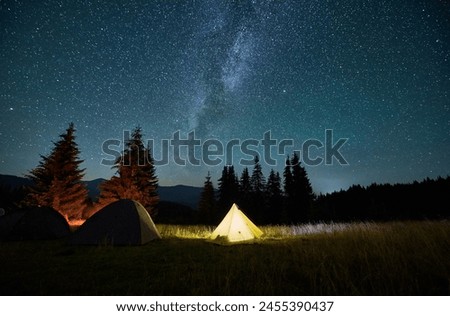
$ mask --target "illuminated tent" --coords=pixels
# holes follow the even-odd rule
[[[70,229],[68,224],[64,217],[60,213],[53,209],[48,207],[36,207],[24,211],[16,212],[3,216],[0,220],[0,238],[7,240],[47,240],[60,238],[68,236],[70,233]]]
[[[256,225],[252,223],[248,217],[240,210],[236,204],[233,204],[231,208],[227,214],[222,221],[214,231],[208,240],[220,244],[224,244],[243,243],[250,242],[257,238],[261,237],[263,233]]]
[[[156,227],[147,211],[139,202],[131,200],[125,199],[111,203],[100,210],[87,220],[72,236],[70,240],[70,244],[91,245],[103,244],[118,245],[141,245],[155,239],[160,239],[161,237]]]

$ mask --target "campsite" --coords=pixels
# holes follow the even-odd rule
[[[450,224],[448,220],[448,192],[450,177],[424,180],[410,184],[354,186],[347,190],[317,197],[313,192],[307,172],[296,153],[285,163],[282,186],[280,173],[271,169],[266,185],[261,163],[256,155],[251,175],[246,166],[239,180],[233,166],[224,166],[216,192],[209,172],[197,201],[198,209],[185,212],[190,207],[174,203],[159,208],[158,180],[150,153],[143,145],[141,129],[136,128],[120,159],[115,163],[118,173],[98,185],[99,196],[90,198],[77,155],[77,146],[73,139],[74,127],[71,123],[48,157],[43,157],[39,165],[30,172],[28,185],[14,188],[4,186],[1,191],[6,214],[0,217],[0,252],[2,257],[0,279],[0,294],[5,295],[450,295]],[[139,157],[147,157],[146,163],[141,165]]]
[[[136,295],[266,296],[370,295],[450,295],[450,1],[390,1],[206,0],[184,1],[0,0],[0,39],[0,295],[17,295],[21,306],[29,302],[19,296],[68,295],[71,303],[62,305],[61,316],[69,309],[74,315],[103,313],[75,313],[71,306],[87,306],[79,296]],[[373,312],[368,303],[358,314],[394,314]],[[44,306],[29,314],[46,314]],[[420,302],[424,309],[434,303]]]
[[[109,244],[86,246],[69,244],[67,238],[53,240],[0,242],[0,252],[3,258],[0,276],[0,295],[7,295],[449,295],[450,254],[448,248],[450,241],[450,222],[400,222],[381,224],[353,224],[281,226],[265,226],[260,228],[266,235],[249,244],[220,245],[206,241],[216,227],[196,225],[192,226],[155,224],[162,237],[139,246],[113,246]]]
[[[266,182],[258,156],[254,156],[252,172],[245,166],[239,179],[233,166],[224,166],[216,191],[209,173],[197,201],[198,209],[185,212],[188,207],[172,202],[159,209],[158,179],[150,152],[143,144],[141,129],[137,127],[116,165],[117,174],[98,184],[99,195],[92,198],[82,177],[77,145],[74,141],[74,127],[71,123],[47,157],[43,156],[38,166],[29,173],[27,185],[16,187],[1,187],[2,205],[6,211],[0,218],[0,252],[2,257],[0,275],[0,294],[8,295],[450,295],[450,224],[448,220],[448,192],[450,177],[424,180],[410,184],[354,186],[347,190],[317,197],[313,192],[307,172],[295,152],[285,163],[282,182],[280,174],[272,169]]]

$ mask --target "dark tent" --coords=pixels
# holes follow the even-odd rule
[[[152,240],[161,238],[159,233],[150,216],[147,211],[139,202],[131,200],[119,200],[108,205],[100,210],[91,217],[71,236],[70,243],[84,245],[110,244],[115,245],[135,245],[144,244]]]
[[[51,208],[45,207],[35,208],[9,214],[0,218],[0,238],[4,240],[44,240],[55,239],[65,237],[70,234],[70,229],[68,223],[60,213]]]
[[[13,212],[8,214],[1,217],[0,218],[0,240],[6,240],[13,229],[14,227],[22,217],[24,215],[24,211],[16,211],[18,212]]]

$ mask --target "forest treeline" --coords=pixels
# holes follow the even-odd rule
[[[129,140],[124,145],[124,151],[116,160],[113,168],[117,171],[114,175],[100,185],[100,195],[98,200],[92,201],[88,196],[88,191],[82,180],[85,170],[80,168],[79,150],[75,140],[75,126],[71,124],[61,136],[48,156],[42,156],[38,165],[27,176],[33,185],[27,187],[15,188],[0,185],[0,204],[1,212],[9,213],[21,208],[27,208],[35,206],[48,206],[58,211],[68,220],[87,218],[109,203],[119,199],[133,199],[141,202],[154,219],[172,223],[187,224],[201,223],[215,225],[221,220],[233,203],[237,203],[242,210],[257,224],[293,224],[309,222],[378,221],[424,219],[450,219],[450,177],[425,180],[408,184],[373,184],[366,187],[355,185],[346,190],[316,196],[313,192],[307,172],[296,153],[287,157],[282,174],[272,169],[267,176],[263,174],[262,167],[258,156],[254,157],[254,164],[250,171],[246,166],[239,174],[233,165],[224,166],[216,189],[209,173],[206,177],[197,210],[191,210],[185,206],[169,202],[160,203],[158,192],[158,180],[150,149],[144,146],[142,129],[138,127],[134,129]]]
[[[433,179],[428,178],[420,182],[416,181],[409,184],[374,184],[365,187],[358,185],[351,186],[349,189],[320,196],[316,199],[313,214],[312,220],[329,221],[363,221],[372,220],[376,221],[430,219],[450,219],[450,178],[448,175],[446,178],[440,177]]]
[[[284,224],[304,222],[309,221],[315,198],[311,185],[305,169],[300,162],[299,156],[295,153],[291,157],[287,157],[282,176],[272,169],[267,178],[264,176],[258,155],[254,159],[254,165],[251,171],[246,167],[239,176],[236,172],[234,166],[224,166],[221,176],[218,180],[218,191],[214,190],[210,175],[206,177],[198,208],[199,222],[206,224],[214,224],[224,216],[233,203],[237,203],[241,210],[257,224]]]
[[[292,224],[310,222],[339,222],[444,219],[450,219],[450,177],[433,179],[428,178],[420,182],[416,181],[409,184],[372,184],[368,186],[354,185],[346,190],[316,196],[312,192],[310,183],[306,171],[298,160],[295,154],[292,158],[287,160],[282,180],[279,174],[271,170],[267,182],[265,182],[257,157],[252,175],[245,167],[239,179],[236,175],[233,166],[225,166],[215,191],[208,173],[199,205],[199,222],[207,224],[217,222],[226,212],[233,202],[237,202],[241,209],[258,224]]]

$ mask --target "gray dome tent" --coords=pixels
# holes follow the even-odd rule
[[[70,229],[68,224],[64,217],[60,213],[53,209],[48,207],[37,207],[24,211],[12,213],[4,216],[0,219],[1,239],[8,240],[45,240],[61,238],[68,236],[70,233]]]
[[[111,203],[100,210],[91,217],[70,237],[70,244],[85,245],[109,244],[116,245],[137,245],[144,244],[152,240],[161,238],[160,234],[147,211],[139,202],[125,199]]]

